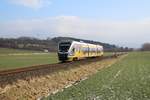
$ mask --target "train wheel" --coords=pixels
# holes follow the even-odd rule
[[[74,59],[73,57],[73,61],[77,61],[78,59],[76,56]]]

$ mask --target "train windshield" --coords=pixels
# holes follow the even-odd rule
[[[71,44],[70,42],[62,42],[64,43],[60,43],[59,46],[59,51],[62,52],[68,52],[69,48],[70,48]]]

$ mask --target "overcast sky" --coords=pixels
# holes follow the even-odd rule
[[[150,42],[150,0],[1,0],[0,5],[0,37],[10,37],[31,36],[41,38],[53,37],[58,36],[68,36],[85,39],[94,40],[102,42],[110,43],[115,44],[121,46],[136,47],[134,48],[140,47],[142,43],[146,42]]]

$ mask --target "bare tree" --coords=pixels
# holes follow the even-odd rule
[[[142,46],[142,51],[150,51],[150,43],[144,43]]]

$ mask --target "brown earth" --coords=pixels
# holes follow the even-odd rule
[[[72,85],[69,84],[72,84],[86,78],[95,73],[100,69],[108,67],[124,57],[125,56],[120,56],[122,57],[107,59],[103,60],[94,62],[87,64],[78,63],[74,64],[71,65],[66,68],[41,76],[37,77],[31,77],[27,79],[29,80],[23,80],[19,79],[16,83],[12,84],[9,84],[2,88],[1,86],[0,89],[0,100],[35,100],[42,97],[43,96],[47,96],[52,93],[56,93],[58,91],[68,87]]]

